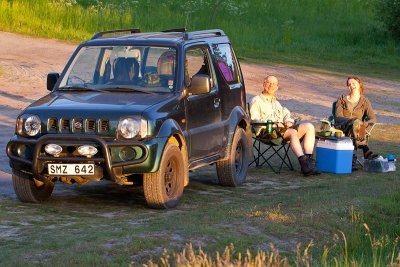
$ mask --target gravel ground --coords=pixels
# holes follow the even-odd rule
[[[31,103],[48,93],[46,89],[46,73],[54,71],[60,73],[77,45],[55,40],[29,37],[0,31],[0,123],[1,127],[0,142],[0,190],[0,195],[6,195],[10,197],[15,197],[12,188],[10,169],[5,151],[6,145],[14,130],[15,120],[19,112]],[[308,120],[316,122],[330,114],[331,104],[338,96],[347,92],[345,84],[346,78],[349,74],[333,74],[327,71],[302,68],[293,68],[277,65],[272,66],[266,65],[242,63],[241,66],[245,79],[247,95],[247,101],[262,90],[262,79],[267,75],[276,75],[280,81],[278,96],[282,104],[303,120]],[[378,121],[384,123],[400,124],[400,82],[380,80],[367,77],[361,77],[365,83],[366,95],[370,100],[377,112]]]

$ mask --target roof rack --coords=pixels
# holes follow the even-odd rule
[[[185,32],[184,39],[187,40],[195,39],[200,38],[204,36],[217,36],[215,37],[225,36],[225,34],[222,30],[218,29],[213,29],[211,30],[206,30],[189,32]]]
[[[185,28],[172,28],[174,29],[163,30],[160,32],[167,32],[165,33],[170,32],[187,32],[187,29]]]
[[[91,38],[92,40],[95,39],[104,37],[104,35],[116,33],[119,33],[128,32],[132,34],[135,33],[139,33],[141,32],[139,28],[134,28],[130,29],[124,29],[112,30],[99,32],[97,33]]]

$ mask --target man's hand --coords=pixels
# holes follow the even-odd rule
[[[276,124],[278,128],[285,128],[285,125],[282,123],[279,122]]]
[[[290,121],[288,121],[284,123],[285,127],[288,128],[292,127],[293,125],[294,124]]]

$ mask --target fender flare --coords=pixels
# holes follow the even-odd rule
[[[185,174],[184,181],[184,185],[187,186],[189,182],[188,159],[188,150],[186,140],[184,136],[183,132],[181,128],[175,120],[171,119],[166,119],[161,126],[156,137],[158,140],[157,152],[157,156],[153,167],[152,172],[158,171],[160,164],[161,158],[163,155],[164,150],[167,143],[172,143],[177,145],[181,151],[183,155],[184,161]]]
[[[251,149],[252,148],[252,144],[251,129],[250,120],[247,114],[244,109],[240,106],[236,106],[232,111],[228,119],[228,140],[226,148],[223,157],[223,159],[227,159],[230,153],[231,146],[233,139],[234,134],[237,128],[242,128],[245,130],[247,138],[249,143],[249,148]],[[252,155],[251,151],[249,151],[248,155]]]

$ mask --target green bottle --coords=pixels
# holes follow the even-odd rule
[[[270,134],[272,133],[273,129],[273,121],[270,119],[268,119],[267,122],[267,133]]]

